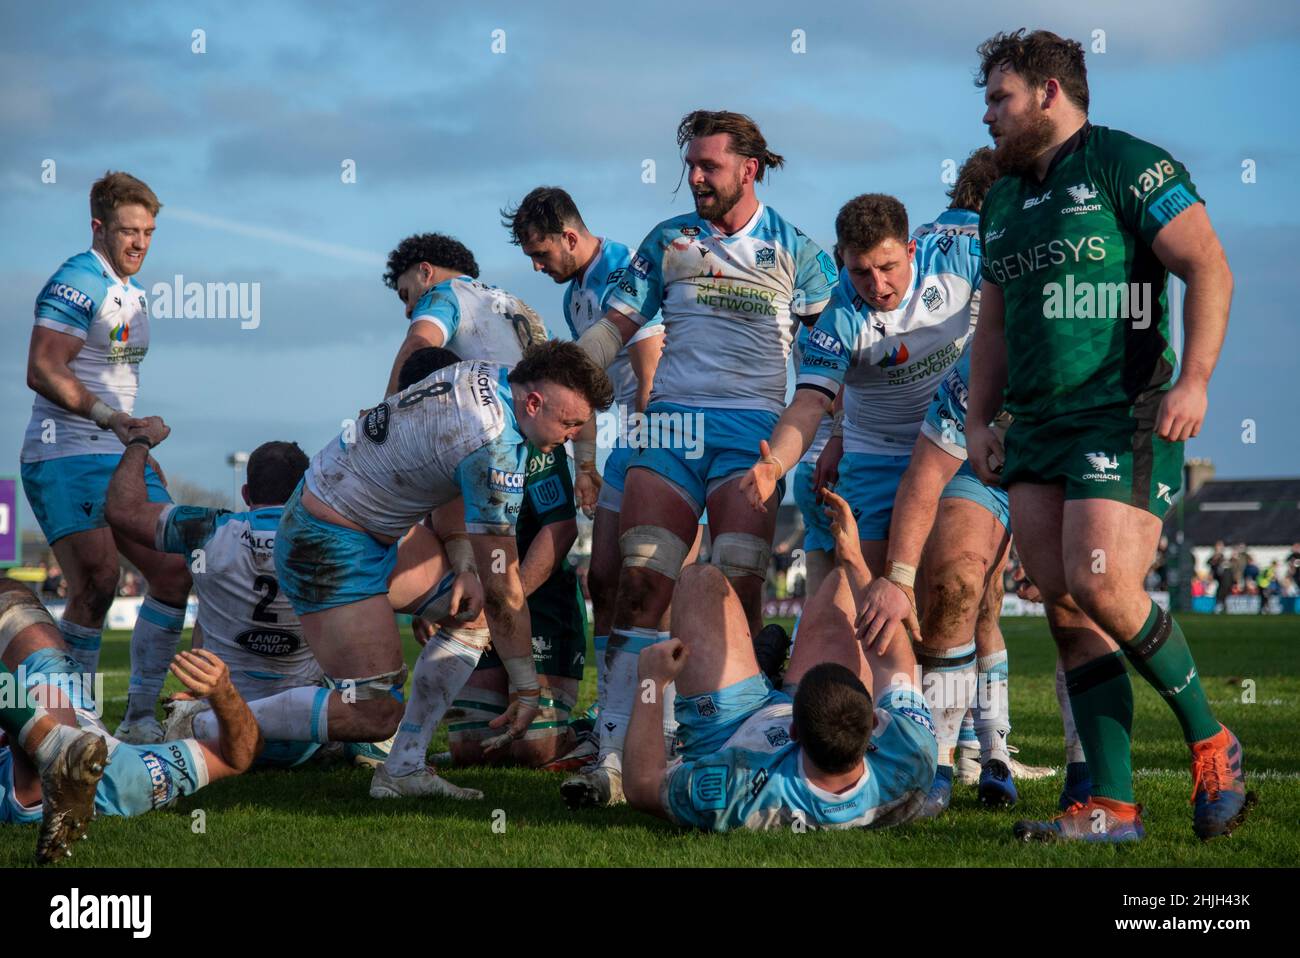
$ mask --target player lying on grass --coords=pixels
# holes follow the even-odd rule
[[[448,641],[428,644],[416,664],[410,699],[404,710],[400,699],[407,673],[389,594],[389,578],[398,559],[398,543],[433,510],[461,496],[464,502],[467,535],[448,562],[457,575],[450,585],[455,612],[478,613],[460,606],[459,595],[482,594],[491,634],[509,676],[510,706],[492,726],[503,731],[488,747],[503,748],[526,731],[538,708],[538,682],[532,655],[530,618],[524,597],[514,533],[522,497],[528,443],[547,453],[574,436],[595,411],[608,405],[613,395],[608,379],[575,344],[555,341],[533,346],[514,369],[480,360],[448,366],[370,409],[355,436],[346,432],[314,457],[304,480],[286,505],[275,543],[276,578],[302,621],[304,636],[325,672],[339,688],[323,704],[295,689],[258,702],[258,719],[269,737],[379,742],[401,728],[385,767],[377,768],[371,794],[448,794],[449,787],[426,769],[423,750],[449,695],[454,695],[471,672],[489,637],[467,630]]]
[[[172,804],[179,795],[188,795],[218,779],[244,773],[251,765],[263,745],[256,721],[230,680],[229,670],[218,657],[205,650],[178,653],[170,669],[194,697],[208,700],[218,721],[216,734],[202,741],[193,738],[143,745],[124,743],[110,735],[83,684],[83,673],[68,653],[52,617],[24,584],[0,577],[0,661],[26,702],[40,705],[40,713],[29,707],[0,707],[0,723],[10,740],[0,751],[0,821],[18,823],[41,822],[44,788],[52,788],[37,856],[44,859],[71,853],[67,843],[83,834],[91,812],[129,817]],[[102,741],[102,748],[77,735],[78,728]]]
[[[716,831],[735,829],[884,827],[909,821],[918,813],[934,775],[937,749],[933,724],[916,679],[916,661],[906,641],[867,650],[854,638],[854,618],[869,579],[852,513],[844,499],[826,491],[838,564],[806,607],[783,691],[774,691],[755,660],[745,613],[726,577],[712,565],[695,565],[682,572],[673,597],[672,639],[643,650],[639,664],[640,684],[625,746],[624,789],[632,807],[683,825]],[[681,746],[680,759],[667,765],[658,715],[658,697],[673,680],[677,685],[676,708]]]

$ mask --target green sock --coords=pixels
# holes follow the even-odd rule
[[[1132,686],[1125,667],[1123,654],[1115,651],[1067,671],[1065,675],[1072,713],[1088,766],[1093,795],[1133,803],[1131,759],[1131,734],[1133,714]]]
[[[37,709],[28,703],[19,707],[18,702],[26,702],[28,697],[25,690],[20,687],[16,675],[0,662],[0,726],[11,738],[15,744],[21,744],[24,731],[30,722],[36,718]]]
[[[1180,724],[1186,741],[1191,743],[1219,734],[1220,725],[1211,711],[1186,639],[1176,621],[1153,602],[1147,620],[1137,636],[1122,646],[1124,652],[1138,673],[1159,692],[1172,709]]]

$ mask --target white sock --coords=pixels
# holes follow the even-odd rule
[[[674,681],[665,687],[663,698],[663,727],[666,753],[670,759],[676,752],[676,741],[678,724],[675,715],[676,690]],[[669,640],[671,636],[668,631],[660,631],[657,635],[660,642]]]
[[[92,675],[97,672],[102,639],[102,629],[79,625],[64,619],[59,622],[58,627],[64,641],[68,655],[75,661],[80,672]]]
[[[391,776],[404,776],[420,770],[426,766],[428,746],[433,733],[452,702],[474,670],[482,653],[482,648],[468,646],[440,628],[426,645],[415,665],[410,697],[384,767]]]
[[[1085,761],[1085,757],[1075,724],[1070,703],[1064,669],[1058,657],[1056,672],[1055,688],[1063,724],[1066,760],[1067,763],[1080,763]]]
[[[606,689],[608,681],[607,675],[606,656],[608,635],[593,635],[593,652],[595,660],[597,687],[596,701],[598,722],[600,714],[604,709]]]
[[[968,644],[940,652],[926,649],[920,656],[924,670],[923,681],[925,696],[935,723],[938,746],[938,765],[951,767],[961,724],[974,697],[976,678],[975,647],[973,638]]]
[[[972,707],[974,714],[974,728],[980,744],[980,759],[981,765],[994,758],[1010,767],[1011,759],[1006,745],[1010,729],[1008,692],[1008,657],[1005,649],[977,659],[977,695]]]
[[[328,706],[333,690],[316,686],[304,686],[291,689],[248,703],[248,707],[254,716],[266,740],[308,741],[322,743],[328,742]],[[209,711],[195,719],[195,738],[211,738],[217,735],[215,716]],[[205,732],[200,734],[201,725]]]
[[[65,742],[80,735],[81,731],[76,727],[59,724],[48,732],[36,749],[28,752],[39,772],[43,774],[57,757]],[[24,740],[28,737],[29,730],[25,728],[19,739]],[[38,708],[38,717],[42,714],[48,714]]]
[[[128,701],[124,722],[128,724],[154,717],[156,703],[163,686],[171,662],[176,653],[184,624],[185,610],[164,604],[147,595],[141,605],[130,643],[131,674],[128,692]]]
[[[978,738],[976,734],[973,713],[973,708],[968,708],[960,726],[957,743],[958,747],[968,749],[974,747],[978,748]]]
[[[640,652],[645,648],[658,642],[660,633],[652,628],[631,627],[612,629],[606,649],[606,692],[599,720],[600,746],[598,764],[621,767],[621,757],[631,711],[638,691],[637,671]]]

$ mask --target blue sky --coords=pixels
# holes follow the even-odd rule
[[[726,108],[752,114],[788,165],[760,187],[760,197],[829,248],[837,207],[857,192],[884,191],[900,196],[917,224],[944,207],[943,165],[986,143],[981,92],[971,83],[977,43],[999,29],[1043,26],[1093,45],[1094,30],[1104,30],[1106,51],[1088,55],[1093,120],[1161,144],[1189,167],[1228,252],[1237,282],[1230,332],[1212,388],[1210,420],[1187,454],[1213,458],[1220,476],[1294,475],[1300,467],[1294,419],[1300,358],[1291,301],[1300,218],[1300,148],[1292,94],[1293,66],[1300,58],[1300,12],[1265,3],[1126,3],[1060,6],[1023,3],[865,5],[752,3],[738,16],[719,6],[669,2],[605,9],[558,3],[308,3],[138,4],[112,22],[98,3],[5,4],[0,22],[0,215],[4,223],[0,287],[9,293],[0,352],[0,474],[14,473],[32,400],[23,375],[33,299],[60,261],[90,245],[86,190],[105,169],[127,169],[149,182],[165,204],[141,281],[255,282],[261,285],[261,326],[245,331],[236,320],[155,320],[136,411],[164,416],[175,430],[158,455],[170,473],[220,491],[230,488],[226,454],[271,439],[294,439],[312,454],[337,432],[341,420],[378,399],[405,325],[399,301],[380,281],[387,252],[408,233],[435,230],[455,234],[475,252],[485,280],[523,296],[559,331],[561,288],[533,273],[499,224],[497,210],[543,182],[569,188],[593,230],[634,245],[658,221],[688,209],[673,136],[679,116],[693,108]],[[41,183],[46,158],[57,162],[57,182]],[[1241,182],[1244,159],[1256,161],[1256,183]],[[206,53],[192,53],[193,30],[206,31]],[[793,30],[804,30],[807,53],[791,52]],[[356,183],[341,183],[341,163],[356,163]],[[1256,443],[1241,442],[1245,418],[1256,422]],[[656,163],[656,182],[642,182],[644,160]],[[496,30],[504,31],[505,52],[492,52]]]

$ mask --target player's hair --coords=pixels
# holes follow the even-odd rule
[[[840,663],[825,662],[812,667],[800,680],[793,700],[793,720],[799,743],[812,763],[823,772],[837,774],[849,771],[863,758],[869,745],[874,721],[873,703],[870,694],[858,676]]]
[[[886,194],[871,193],[859,195],[850,200],[840,209],[835,222],[837,241],[837,250],[841,256],[849,249],[865,252],[870,250],[886,239],[894,239],[904,244],[908,242],[909,235],[907,210],[899,200]]]
[[[383,281],[391,289],[396,289],[398,278],[412,266],[425,261],[434,266],[450,269],[477,279],[479,275],[479,267],[471,251],[457,240],[444,234],[426,233],[407,237],[389,254],[387,266]]]
[[[461,361],[460,357],[454,352],[443,347],[424,347],[413,352],[404,362],[399,372],[398,389],[402,390],[447,366]]]
[[[1000,175],[994,156],[993,150],[987,147],[980,147],[971,153],[958,171],[956,181],[947,194],[951,201],[949,209],[980,211],[987,192]]]
[[[93,183],[89,194],[91,217],[106,223],[117,208],[124,205],[137,204],[146,208],[152,216],[157,216],[162,206],[156,195],[147,184],[128,173],[120,171],[107,171],[103,177]]]
[[[248,495],[251,503],[259,505],[278,505],[286,503],[308,468],[309,459],[295,442],[271,441],[258,446],[250,456],[247,463]]]
[[[759,162],[755,181],[761,183],[767,168],[780,168],[784,166],[784,157],[769,150],[767,143],[755,121],[745,115],[727,111],[695,110],[684,116],[677,129],[677,145],[684,148],[692,139],[726,133],[730,135],[731,151],[746,158],[754,158]]]
[[[572,197],[562,188],[550,186],[541,186],[530,191],[518,205],[512,208],[508,206],[500,210],[503,226],[510,231],[512,244],[520,246],[531,239],[560,234],[568,226],[586,232],[586,226]]]
[[[1045,30],[1037,30],[1027,33],[1024,27],[1013,32],[996,34],[977,47],[981,62],[975,81],[977,87],[986,87],[991,70],[1005,64],[1019,74],[1031,88],[1042,88],[1048,79],[1057,79],[1068,98],[1086,114],[1090,102],[1084,51],[1081,44]]]
[[[564,340],[548,340],[528,347],[520,361],[508,375],[508,382],[523,384],[540,381],[548,381],[571,389],[582,395],[596,412],[610,407],[614,397],[613,387],[605,371],[595,364],[585,351],[576,342]]]

